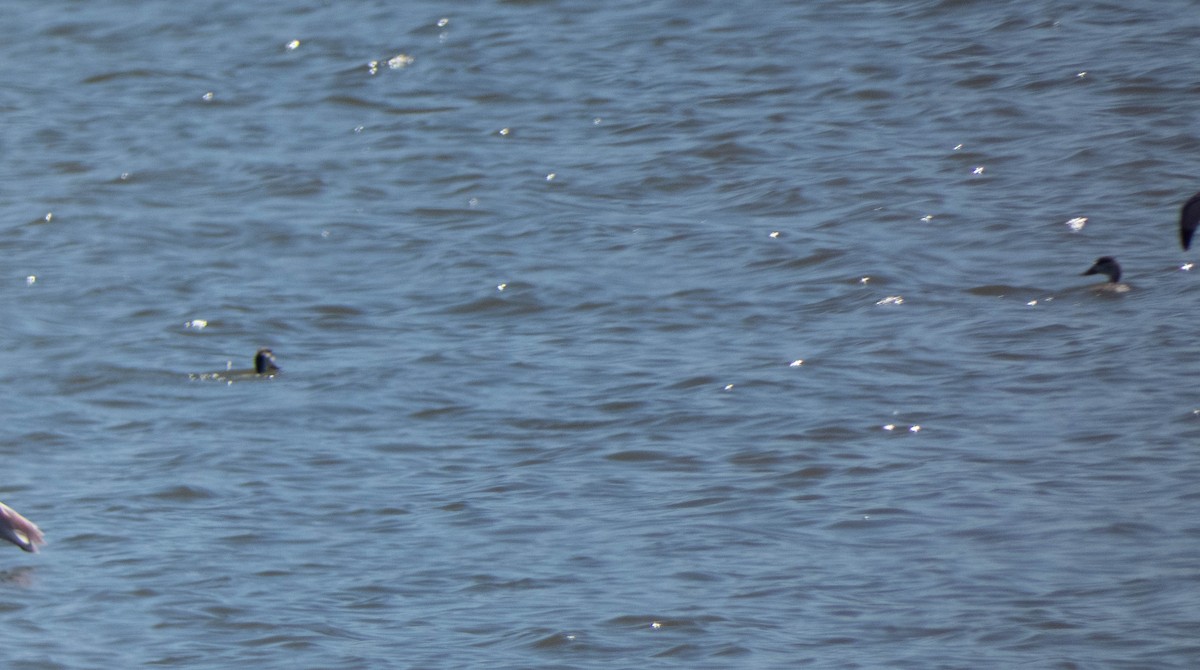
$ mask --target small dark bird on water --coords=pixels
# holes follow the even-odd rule
[[[1110,256],[1105,256],[1097,259],[1089,269],[1083,273],[1084,276],[1098,274],[1106,275],[1109,281],[1095,286],[1094,290],[1107,294],[1123,294],[1128,292],[1132,289],[1128,284],[1120,283],[1121,275],[1121,268],[1115,258]]]
[[[1193,235],[1200,223],[1200,193],[1197,193],[1185,202],[1181,210],[1179,226],[1181,244],[1184,250],[1189,250]]]
[[[271,349],[265,348],[261,348],[256,352],[255,359],[255,372],[261,375],[280,371],[276,363],[275,358]]]
[[[268,348],[262,348],[255,352],[254,369],[232,369],[232,361],[227,362],[227,370],[210,372],[189,374],[189,378],[195,380],[205,380],[222,381],[230,383],[255,379],[270,379],[275,377],[282,371],[278,366],[273,352]]]

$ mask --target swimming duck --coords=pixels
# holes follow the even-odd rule
[[[1081,275],[1085,276],[1097,274],[1105,274],[1110,279],[1107,283],[1097,286],[1096,288],[1103,291],[1110,291],[1120,293],[1129,292],[1130,286],[1126,284],[1120,283],[1121,273],[1121,269],[1115,258],[1110,256],[1105,256],[1097,259],[1093,265]]]
[[[273,353],[270,348],[261,348],[256,352],[255,359],[255,372],[258,374],[272,374],[281,370],[276,363]]]
[[[0,502],[0,537],[11,542],[26,552],[34,553],[38,551],[37,546],[45,544],[44,534],[36,525],[6,505]]]
[[[1200,193],[1197,193],[1187,200],[1181,209],[1180,220],[1179,226],[1181,243],[1184,250],[1189,249],[1194,232],[1200,224]]]
[[[217,372],[195,373],[189,374],[190,378],[196,380],[217,380],[231,383],[236,380],[243,380],[275,377],[282,370],[278,366],[272,351],[268,348],[260,348],[254,356],[254,369],[232,369],[232,362],[229,363],[229,369]]]

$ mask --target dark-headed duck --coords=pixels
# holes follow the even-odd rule
[[[1108,283],[1098,286],[1100,290],[1112,291],[1122,293],[1129,291],[1130,287],[1126,284],[1120,283],[1121,274],[1121,270],[1120,266],[1114,257],[1108,256],[1104,256],[1097,259],[1089,269],[1082,273],[1083,276],[1102,274],[1107,276],[1109,280]]]
[[[255,359],[255,372],[258,374],[273,374],[280,371],[272,351],[268,348],[261,348],[256,352]]]
[[[254,356],[254,369],[232,369],[232,362],[229,362],[227,369],[219,372],[193,373],[188,376],[194,380],[211,380],[224,381],[230,383],[234,381],[272,378],[282,371],[277,364],[273,352],[268,348],[260,348]]]

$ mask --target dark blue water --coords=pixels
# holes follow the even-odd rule
[[[1181,0],[1141,5],[949,1],[762,3],[758,2],[171,3],[2,3],[0,114],[0,373],[7,388],[0,446],[9,468],[0,498],[39,523],[51,542],[37,557],[6,549],[0,581],[0,616],[12,639],[0,659],[20,667],[679,668],[1194,668],[1200,661],[1200,486],[1196,276],[1174,230],[1180,204],[1198,189],[1200,6]],[[258,347],[272,347],[284,372],[273,378],[194,379],[194,374],[247,367]],[[1132,290],[1116,294],[1080,274],[1100,255],[1118,256]]]

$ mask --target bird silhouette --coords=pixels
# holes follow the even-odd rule
[[[1184,250],[1189,250],[1193,235],[1200,223],[1200,193],[1196,193],[1190,199],[1186,201],[1181,209],[1179,227],[1181,244]]]

